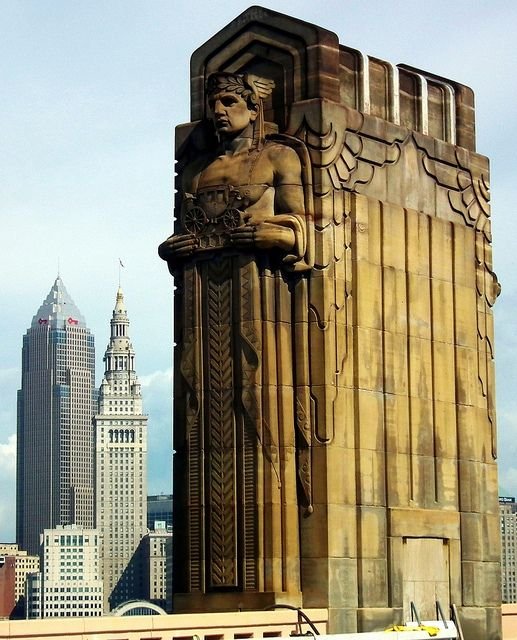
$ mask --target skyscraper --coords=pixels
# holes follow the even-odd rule
[[[146,534],[147,498],[147,416],[143,415],[141,390],[135,370],[135,355],[129,336],[129,322],[122,291],[119,287],[111,322],[111,336],[104,356],[105,372],[100,389],[98,413],[95,417],[96,461],[96,524],[102,539],[101,562],[101,572],[104,582],[105,611],[112,609],[126,600],[141,597],[143,587],[141,559],[137,551],[141,539]]]
[[[70,524],[91,528],[94,523],[94,446],[92,421],[95,404],[94,340],[83,318],[58,275],[47,297],[34,316],[30,327],[23,338],[21,388],[18,393],[17,457],[17,511],[16,538],[20,547],[32,554],[38,554],[40,535],[44,529]]]
[[[499,497],[500,530],[501,532],[501,557],[502,603],[513,603],[517,602],[517,505],[515,497]]]

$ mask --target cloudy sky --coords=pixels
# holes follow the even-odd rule
[[[99,383],[118,281],[118,257],[125,263],[122,278],[149,425],[149,491],[170,492],[171,410],[170,396],[172,283],[166,268],[156,255],[156,247],[170,232],[172,222],[173,126],[189,120],[189,59],[191,52],[248,7],[250,3],[233,0],[218,3],[194,0],[0,0],[0,47],[2,98],[0,102],[0,289],[2,310],[0,317],[0,541],[14,541],[16,393],[20,383],[21,338],[60,270],[61,277],[96,338]],[[266,6],[335,31],[342,43],[393,63],[405,63],[469,85],[476,93],[478,151],[491,159],[494,265],[504,289],[495,310],[501,493],[517,496],[517,343],[515,310],[517,306],[516,194],[517,170],[517,57],[514,52],[517,4],[511,0],[406,0],[351,2],[344,0],[279,0]]]

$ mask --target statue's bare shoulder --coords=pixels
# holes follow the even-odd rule
[[[298,155],[294,149],[286,144],[283,144],[276,141],[268,141],[265,146],[264,151],[266,157],[272,165],[274,173],[274,179],[275,185],[290,184],[301,184],[301,163]]]

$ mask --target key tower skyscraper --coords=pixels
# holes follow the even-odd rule
[[[45,300],[34,316],[30,326],[23,338],[21,388],[18,393],[17,453],[17,507],[16,538],[20,547],[32,554],[38,554],[41,533],[46,529],[61,525],[76,524],[81,527],[92,528],[94,524],[94,443],[92,422],[96,399],[94,338],[87,326],[83,317],[58,276]]]

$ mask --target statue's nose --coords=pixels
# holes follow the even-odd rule
[[[214,105],[213,110],[214,114],[219,114],[224,113],[224,107],[220,100],[216,100]]]

